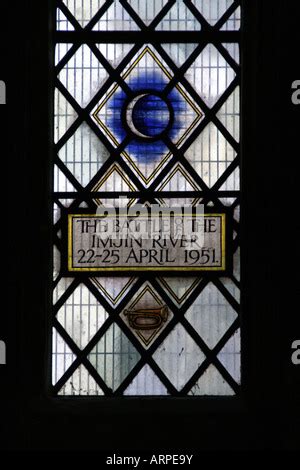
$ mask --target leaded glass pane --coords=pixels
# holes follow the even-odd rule
[[[239,235],[240,201],[240,30],[241,10],[239,2],[231,0],[180,0],[174,1],[65,0],[57,2],[56,15],[55,79],[53,91],[53,233],[53,303],[52,384],[54,394],[62,396],[230,396],[239,393],[241,378],[240,361],[240,258]],[[187,269],[170,270],[166,268],[168,256],[160,238],[152,245],[151,260],[148,252],[138,260],[136,269],[132,269],[134,249],[124,266],[120,264],[121,241],[88,236],[89,252],[84,247],[85,234],[81,220],[79,264],[91,270],[72,270],[73,254],[70,248],[76,237],[68,224],[71,216],[84,216],[88,219],[87,232],[97,222],[93,218],[109,208],[139,210],[154,207],[176,209],[187,206],[191,212],[200,208],[211,217],[224,216],[226,230],[220,231],[220,240],[226,265],[224,270],[208,270],[204,262],[217,263],[216,254],[198,249],[185,252],[191,263]],[[200,255],[205,266],[199,273],[193,267]],[[101,269],[93,269],[102,255],[104,259]]]

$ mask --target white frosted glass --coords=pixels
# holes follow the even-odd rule
[[[158,365],[177,389],[181,390],[187,382],[197,370],[205,358],[204,355],[198,346],[185,330],[182,325],[177,325],[159,347],[153,356]]]

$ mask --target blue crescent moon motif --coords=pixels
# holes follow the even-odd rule
[[[141,95],[134,99],[134,103],[132,107],[132,120],[133,130],[138,131],[139,134],[148,138],[159,136],[168,126],[170,119],[170,112],[167,104],[163,99],[156,95],[150,93]]]
[[[152,71],[152,73],[144,73],[130,79],[127,83],[135,94],[135,100],[134,98],[128,106],[128,96],[120,87],[115,93],[109,103],[107,119],[107,124],[117,138],[121,143],[127,135],[127,131],[122,120],[122,113],[125,107],[126,124],[137,137],[137,139],[133,138],[127,148],[128,152],[138,160],[145,163],[152,161],[157,161],[163,157],[169,150],[162,140],[157,140],[153,141],[153,137],[159,136],[169,125],[170,116],[170,112],[167,104],[158,94],[162,93],[169,81],[167,77],[163,75]],[[172,125],[168,131],[168,137],[174,141],[185,124],[184,119],[185,115],[188,111],[188,104],[176,88],[173,88],[167,97],[174,116]]]

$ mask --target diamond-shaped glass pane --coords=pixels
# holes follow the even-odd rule
[[[215,286],[211,283],[209,283],[197,298],[187,312],[186,317],[201,337],[211,349],[213,348],[226,332],[233,322],[237,317],[237,314],[230,304]]]
[[[186,331],[179,323],[158,348],[153,357],[158,365],[177,389],[181,390],[196,371],[204,360],[205,356],[199,347]]]
[[[166,132],[168,137],[178,146],[182,144],[203,117],[203,113],[181,84],[177,84],[164,96],[164,90],[174,75],[172,71],[153,47],[147,46],[137,53],[125,70],[122,76],[133,94],[133,98],[128,97],[128,93],[119,84],[114,84],[93,110],[92,117],[114,146],[118,146],[126,137],[130,137],[130,141],[122,153],[122,157],[140,179],[147,185],[161,172],[173,155],[165,141],[162,133]]]
[[[82,284],[80,284],[69,297],[57,313],[57,318],[58,320],[77,345],[82,349],[84,348],[104,323],[108,315],[104,309],[91,292]]]
[[[140,288],[127,305],[120,316],[135,335],[144,347],[148,347],[156,337],[160,334],[170,321],[173,315],[172,313],[155,289],[148,283]]]
[[[108,77],[108,74],[106,70],[101,64],[91,50],[87,45],[82,45],[75,53],[59,73],[58,77],[61,82],[81,107],[85,107],[104,83]]]
[[[185,76],[187,79],[199,94],[202,99],[211,107],[215,104],[228,87],[235,77],[236,73],[216,48],[213,44],[208,44],[193,63],[186,73]]]
[[[140,359],[140,355],[136,349],[119,327],[117,324],[112,324],[107,331],[90,353],[88,357],[91,363],[110,389],[115,390],[117,389]]]
[[[212,187],[232,162],[236,156],[236,153],[233,148],[214,124],[209,123],[184,154],[186,158],[208,187]]]
[[[101,141],[86,123],[80,124],[80,126],[59,151],[58,154],[61,160],[82,186],[86,186],[100,169],[109,156],[109,152]]]

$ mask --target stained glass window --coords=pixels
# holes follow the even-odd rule
[[[59,0],[56,7],[54,116],[53,213],[53,303],[52,388],[54,395],[145,396],[226,396],[239,394],[241,379],[240,356],[240,257],[239,253],[240,161],[240,2],[233,0]],[[226,270],[173,271],[128,269],[77,271],[68,270],[68,222],[70,215],[94,215],[100,207],[124,205],[133,208],[138,204],[143,206],[176,207],[186,204],[195,209],[202,204],[210,214],[226,214]]]

